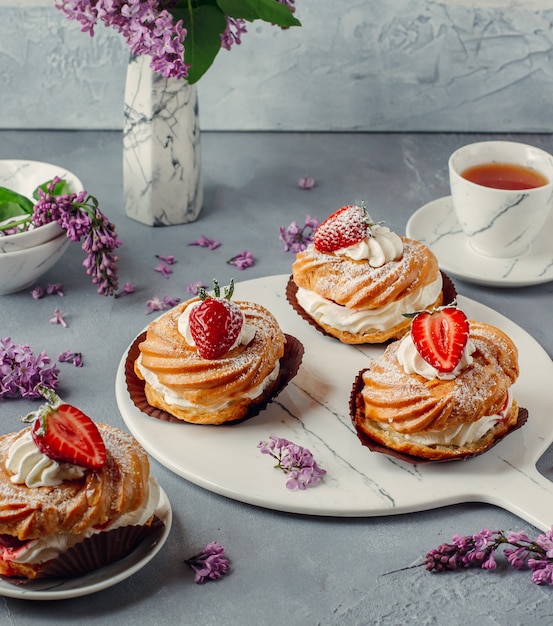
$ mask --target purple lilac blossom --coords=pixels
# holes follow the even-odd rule
[[[92,277],[93,284],[97,285],[97,292],[102,295],[113,295],[117,289],[118,284],[117,267],[118,258],[113,251],[123,244],[118,238],[114,226],[99,209],[97,200],[85,191],[57,196],[53,195],[56,184],[60,182],[60,178],[56,177],[47,185],[46,192],[40,187],[38,191],[40,199],[34,207],[33,218],[33,223],[38,226],[54,221],[58,222],[66,231],[68,238],[72,241],[77,242],[83,239],[82,248],[87,255],[83,265],[86,269],[86,273]]]
[[[227,261],[228,264],[236,266],[239,270],[243,270],[248,268],[254,265],[254,259],[253,255],[250,251],[244,250],[239,254],[233,257]]]
[[[520,570],[526,567],[532,571],[531,580],[536,584],[553,585],[553,528],[532,541],[526,533],[518,531],[506,533],[502,531],[495,531],[484,529],[473,535],[464,536],[454,535],[451,543],[445,543],[428,552],[424,563],[428,571],[437,572],[478,566],[483,569],[492,570],[497,568],[495,553],[501,545],[505,546],[504,553],[509,564],[516,569]]]
[[[293,221],[288,227],[279,227],[279,238],[284,244],[284,251],[288,251],[294,254],[306,249],[313,240],[314,233],[319,224],[317,218],[312,218],[307,214],[305,218],[304,226],[300,226],[297,221]]]
[[[24,398],[38,398],[42,397],[37,388],[42,387],[54,389],[58,386],[58,378],[59,370],[51,361],[44,350],[35,357],[29,345],[18,345],[11,341],[10,337],[0,338],[0,398],[12,398],[20,396]]]
[[[164,263],[168,265],[172,265],[176,263],[176,258],[172,255],[165,256],[163,255],[156,255],[156,259],[157,258]]]
[[[311,177],[303,176],[305,177],[301,177],[298,181],[297,184],[300,189],[308,190],[312,189],[315,185],[315,180]]]
[[[64,362],[71,363],[77,367],[83,367],[82,353],[78,352],[74,352],[67,350],[59,354],[57,358],[58,362]]]
[[[210,238],[208,238],[202,235],[198,240],[188,243],[189,246],[195,246],[206,247],[210,249],[210,250],[214,250],[220,246],[221,242],[215,240]]]
[[[259,441],[258,446],[262,454],[268,454],[278,461],[276,467],[281,469],[288,477],[286,484],[286,488],[290,490],[298,489],[304,491],[307,487],[317,485],[326,473],[326,471],[318,466],[310,450],[285,439],[270,435],[269,441]]]
[[[219,542],[215,541],[206,544],[201,552],[186,560],[185,563],[195,571],[194,580],[197,584],[202,584],[206,582],[216,580],[229,573],[230,569],[230,564],[223,547]]]
[[[189,66],[184,61],[185,52],[184,43],[187,34],[181,19],[174,23],[171,13],[163,7],[164,3],[153,0],[59,0],[55,6],[63,12],[67,18],[78,21],[81,25],[81,31],[87,32],[93,37],[95,26],[102,21],[106,27],[112,27],[124,37],[133,55],[146,55],[151,57],[150,67],[164,77],[187,78]]]

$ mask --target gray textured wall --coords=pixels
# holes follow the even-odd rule
[[[283,32],[264,24],[251,24],[242,44],[229,52],[223,50],[199,86],[202,129],[207,130],[367,130],[549,132],[553,129],[553,9],[547,0],[426,0],[297,0],[297,13],[304,27]],[[54,0],[0,0],[0,75],[4,91],[0,111],[0,128],[64,128],[117,129],[122,127],[122,104],[128,50],[118,34],[100,27],[92,39],[54,8]]]

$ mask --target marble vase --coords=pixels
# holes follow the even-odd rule
[[[199,215],[203,199],[203,190],[201,182],[201,151],[197,93],[197,87],[182,80],[165,78],[149,68],[149,57],[140,56],[131,58],[127,71],[125,91],[123,146],[123,170],[125,211],[128,216],[149,226],[164,226],[193,222]]]

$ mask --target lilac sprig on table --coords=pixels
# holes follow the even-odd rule
[[[83,263],[88,275],[92,277],[93,284],[97,285],[97,293],[107,296],[114,295],[118,287],[117,256],[113,253],[123,243],[118,238],[114,226],[100,210],[97,199],[84,190],[78,193],[66,193],[58,195],[55,190],[62,181],[58,176],[37,190],[39,198],[33,209],[32,221],[36,227],[55,221],[66,231],[67,236],[71,241],[78,242],[82,240],[82,249],[88,255]]]
[[[281,469],[287,476],[286,488],[290,490],[298,489],[303,491],[307,488],[318,484],[326,473],[326,471],[318,466],[310,450],[285,439],[270,435],[268,441],[260,441],[258,447],[263,454],[267,454],[274,458],[277,462],[275,468]]]
[[[218,541],[214,541],[205,545],[201,552],[184,561],[195,572],[194,581],[198,584],[202,584],[206,582],[216,580],[229,573],[230,569],[230,563],[226,555],[223,547]]]
[[[44,351],[35,356],[29,345],[20,345],[12,342],[10,337],[0,338],[0,398],[13,398],[18,397],[35,399],[43,397],[38,390],[42,386],[54,390],[58,385],[59,370]]]
[[[553,585],[553,527],[533,540],[524,532],[517,531],[509,532],[484,529],[472,535],[464,536],[454,535],[450,543],[445,543],[428,552],[424,564],[429,572],[439,572],[476,567],[493,571],[497,566],[495,556],[498,549],[503,546],[505,555],[509,564],[516,569],[520,570],[526,567],[532,571],[531,581],[539,585]]]
[[[309,244],[313,241],[314,233],[319,224],[317,219],[306,215],[304,224],[301,227],[298,222],[294,221],[287,227],[279,227],[279,238],[284,244],[284,251],[288,251],[293,253],[297,253],[306,249]]]

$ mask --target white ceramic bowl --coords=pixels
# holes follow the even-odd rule
[[[68,181],[72,192],[78,193],[84,189],[81,182],[74,174],[63,168],[54,164],[36,161],[18,160],[0,160],[0,186],[8,188],[25,196],[34,201],[32,194],[37,187],[57,176]],[[36,246],[59,236],[64,230],[56,223],[50,223],[25,232],[12,235],[0,236],[0,255]]]
[[[31,286],[59,260],[71,242],[64,232],[58,236],[37,246],[17,251],[0,254],[0,296],[20,291]]]

